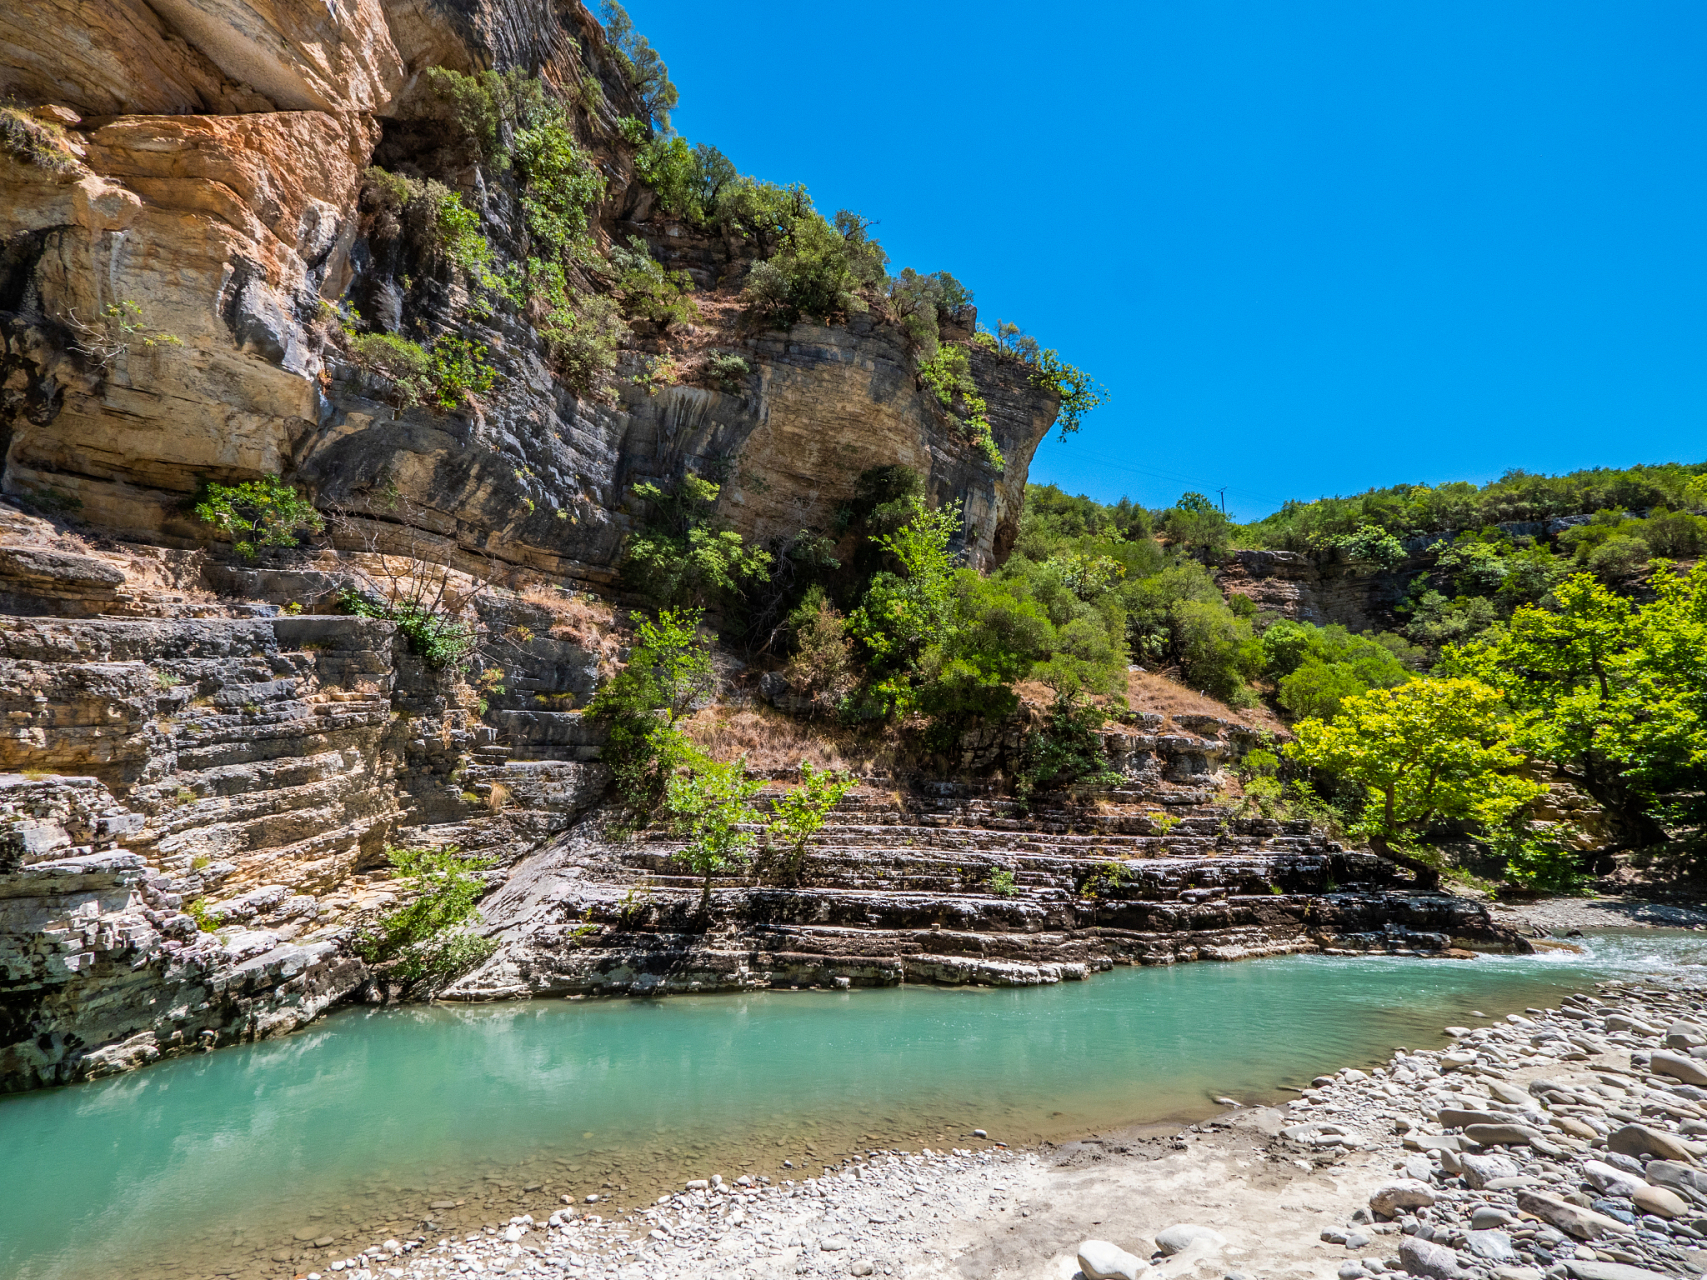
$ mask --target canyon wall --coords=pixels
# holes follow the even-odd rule
[[[0,132],[0,438],[4,492],[78,506],[81,517],[122,537],[192,547],[208,537],[184,507],[200,483],[282,475],[324,506],[386,510],[367,534],[388,535],[401,509],[451,560],[526,567],[561,580],[608,584],[633,521],[626,505],[631,484],[701,469],[727,476],[718,515],[760,544],[831,526],[863,469],[902,462],[926,474],[934,498],[964,502],[969,562],[988,567],[1012,545],[1030,456],[1055,416],[1055,398],[985,351],[975,366],[1005,470],[988,465],[918,382],[906,340],[895,322],[859,315],[847,326],[750,333],[726,307],[687,329],[686,340],[744,356],[752,372],[738,391],[706,386],[635,387],[648,344],[628,348],[610,389],[577,396],[552,369],[541,335],[513,306],[483,316],[455,279],[378,249],[358,202],[368,164],[439,175],[490,219],[501,211],[480,168],[421,121],[427,69],[524,68],[577,93],[576,130],[607,182],[592,228],[600,245],[639,235],[667,266],[685,265],[705,290],[737,283],[747,264],[656,209],[616,128],[619,116],[643,114],[597,23],[582,4],[379,2],[329,7],[296,0],[257,9],[181,1],[151,5],[115,1],[0,14],[0,95],[28,109]],[[424,322],[485,343],[501,376],[494,389],[455,409],[394,409],[337,350],[333,307],[355,303],[383,330]]]

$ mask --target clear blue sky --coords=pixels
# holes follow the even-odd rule
[[[1226,488],[1229,513],[1252,519],[1282,502],[1406,481],[1487,480],[1510,468],[1544,471],[1707,457],[1707,13],[1702,0],[1583,2],[1171,0],[1041,5],[931,0],[713,5],[682,0],[634,0],[629,12],[664,55],[682,95],[673,123],[688,139],[717,144],[744,173],[805,185],[826,214],[847,206],[875,219],[894,268],[948,269],[975,291],[982,319],[1009,318],[1093,373],[1112,393],[1077,438],[1041,447],[1031,477],[1095,497],[1167,505],[1184,489]]]

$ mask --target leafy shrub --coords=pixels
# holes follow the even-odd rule
[[[1496,625],[1500,619],[1500,609],[1494,601],[1478,596],[1461,596],[1449,599],[1437,591],[1425,590],[1422,595],[1399,607],[1398,611],[1410,617],[1402,632],[1411,640],[1437,650],[1447,645],[1464,642]]]
[[[184,907],[185,914],[189,915],[201,933],[215,933],[223,924],[223,918],[220,914],[212,912],[208,909],[208,900],[204,897],[199,897]]]
[[[1172,606],[1169,616],[1175,646],[1188,685],[1235,705],[1246,702],[1245,682],[1261,672],[1263,651],[1253,636],[1249,622],[1237,616],[1223,603],[1199,599],[1181,599]]]
[[[518,179],[525,225],[535,252],[543,251],[555,259],[564,256],[586,233],[590,207],[604,195],[605,182],[595,163],[576,146],[572,125],[560,107],[547,112],[538,121],[515,131],[512,156]]]
[[[355,335],[348,340],[353,362],[360,368],[388,385],[394,402],[400,409],[424,404],[433,394],[432,361],[426,349],[416,343],[395,334],[371,333]]]
[[[874,574],[859,607],[848,618],[848,630],[866,651],[869,680],[861,698],[866,714],[884,717],[909,712],[916,704],[923,661],[928,651],[946,637],[952,615],[955,556],[949,545],[962,532],[959,503],[932,511],[915,497],[907,522],[891,533],[872,540],[893,559],[900,573],[883,570]]]
[[[324,520],[309,501],[279,477],[264,477],[236,485],[206,484],[193,510],[198,519],[214,526],[232,538],[234,551],[246,561],[257,561],[261,546],[295,546],[302,531],[320,532],[324,527]]]
[[[1110,769],[1098,730],[1107,719],[1102,712],[1086,701],[1058,695],[1042,727],[1027,734],[1015,780],[1015,796],[1024,804],[1038,791],[1077,786],[1110,786],[1119,783],[1119,775]]]
[[[636,174],[657,192],[660,205],[668,212],[700,224],[714,221],[718,215],[720,194],[739,179],[734,166],[716,147],[700,144],[690,147],[686,140],[677,135],[655,139],[641,147],[635,158]]]
[[[950,412],[950,417],[962,433],[977,446],[991,466],[1000,473],[1005,467],[1005,460],[994,442],[987,414],[987,403],[980,394],[970,372],[970,358],[965,348],[954,344],[939,345],[935,357],[920,360],[918,366],[920,380]]]
[[[585,712],[589,719],[606,727],[608,737],[601,757],[612,772],[617,791],[630,813],[646,819],[663,800],[668,779],[692,754],[692,748],[676,726],[696,703],[710,696],[714,683],[708,642],[699,636],[699,612],[662,610],[654,619],[641,621],[636,628],[636,641],[625,668],[596,691]]]
[[[947,272],[924,275],[905,267],[898,276],[889,280],[887,288],[889,302],[904,330],[924,360],[934,359],[940,339],[941,326],[955,313],[973,301],[973,294]]]
[[[1628,577],[1640,571],[1652,557],[1652,551],[1647,542],[1635,536],[1620,534],[1609,539],[1590,553],[1586,561],[1590,571],[1605,580],[1615,580]]]
[[[431,67],[426,74],[427,85],[476,156],[501,171],[510,166],[509,146],[517,131],[545,117],[552,105],[544,81],[517,67],[503,72],[488,70],[470,76],[442,67]]]
[[[1327,545],[1337,548],[1352,560],[1372,562],[1389,569],[1401,562],[1405,555],[1404,548],[1397,538],[1379,526],[1365,524],[1348,534],[1340,535],[1330,540]]]
[[[1546,893],[1567,894],[1584,892],[1590,879],[1583,871],[1579,857],[1551,828],[1535,828],[1524,822],[1516,822],[1499,829],[1490,840],[1491,850],[1504,861],[1504,879],[1521,888]]]
[[[1342,698],[1374,688],[1394,687],[1412,677],[1392,646],[1369,636],[1355,636],[1339,625],[1317,627],[1308,623],[1286,620],[1271,625],[1261,636],[1264,672],[1277,682],[1278,701],[1294,718],[1311,717],[1331,721]]]
[[[340,606],[350,614],[393,622],[406,640],[411,652],[436,669],[454,666],[473,656],[479,648],[480,634],[475,626],[434,605],[430,600],[408,598],[380,600],[347,589],[339,597]]]
[[[674,857],[695,874],[704,876],[700,912],[709,911],[714,876],[747,861],[756,842],[756,833],[742,828],[760,824],[760,816],[750,801],[764,785],[764,780],[748,776],[745,757],[723,764],[701,756],[694,759],[692,771],[672,774],[666,782],[665,798],[671,829],[689,841]]]
[[[990,878],[990,886],[991,892],[999,896],[1009,897],[1016,896],[1020,891],[1016,883],[1014,871],[1005,869],[992,871]]]
[[[420,980],[449,981],[472,968],[496,950],[497,942],[470,934],[462,926],[477,913],[477,902],[487,887],[478,873],[496,864],[496,857],[464,857],[454,845],[443,850],[391,848],[385,853],[410,901],[383,914],[352,937],[352,949],[368,963],[381,967],[388,976],[409,984]]]
[[[837,213],[834,225],[813,211],[792,218],[783,248],[767,261],[755,264],[742,297],[754,319],[778,327],[787,327],[804,315],[825,320],[869,310],[859,291],[880,285],[885,279],[886,256],[880,245],[866,234],[870,223],[845,209]]]
[[[613,298],[597,293],[570,290],[561,264],[529,259],[528,272],[533,291],[530,303],[539,335],[547,342],[552,366],[567,385],[581,394],[594,394],[617,364],[619,346],[629,338],[629,330],[621,318],[619,305]]]
[[[386,382],[395,405],[404,409],[429,402],[444,410],[456,409],[468,395],[482,394],[493,388],[499,374],[486,360],[487,348],[458,334],[441,335],[430,350],[398,335],[373,332],[349,337],[350,354],[356,366]]]
[[[768,826],[768,835],[780,844],[783,857],[780,871],[789,883],[798,882],[811,838],[825,825],[829,814],[842,799],[857,786],[857,779],[827,770],[819,770],[803,759],[800,765],[801,783],[773,802],[773,815]]]
[[[706,359],[706,376],[726,392],[735,393],[743,389],[745,382],[751,371],[745,359],[732,353],[713,352]]]
[[[982,330],[974,337],[977,344],[1000,355],[1020,361],[1030,367],[1030,379],[1035,386],[1057,396],[1059,400],[1056,422],[1062,440],[1079,430],[1084,416],[1107,401],[1107,390],[1095,384],[1084,371],[1063,360],[1056,350],[1043,348],[1036,339],[1022,332],[1017,325],[998,320],[996,331]]]
[[[737,532],[716,526],[714,509],[720,486],[688,472],[674,489],[668,491],[647,481],[636,485],[632,492],[646,507],[644,528],[630,543],[623,570],[630,583],[653,600],[666,605],[702,605],[718,597],[739,593],[745,585],[762,582],[773,558],[762,548],[748,547]]]
[[[794,638],[794,651],[784,673],[792,687],[811,697],[821,696],[838,701],[851,690],[855,682],[852,640],[848,637],[846,619],[830,603],[822,587],[813,587],[788,618],[789,629]]]
[[[497,379],[497,372],[486,360],[487,348],[482,344],[471,342],[461,335],[447,334],[437,338],[429,355],[429,371],[434,387],[434,399],[439,408],[448,410],[459,406],[467,397],[483,394],[491,390]]]
[[[672,324],[685,324],[699,319],[699,311],[691,296],[694,290],[692,279],[685,271],[667,272],[651,255],[644,241],[637,237],[630,237],[630,249],[613,245],[610,256],[617,273],[616,289],[626,316],[651,322],[666,332]]]

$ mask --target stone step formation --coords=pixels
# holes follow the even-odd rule
[[[386,849],[451,846],[495,859],[481,928],[501,945],[489,961],[441,994],[462,999],[940,982],[1024,985],[1079,979],[1117,963],[1159,964],[1319,950],[1444,955],[1527,946],[1473,902],[1417,889],[1409,873],[1299,823],[1241,816],[1217,797],[1223,767],[1258,738],[1254,730],[1218,717],[1140,715],[1104,734],[1118,786],[1026,806],[986,784],[870,777],[841,803],[793,872],[773,852],[713,883],[709,908],[666,833],[622,834],[608,805],[598,734],[579,712],[598,681],[599,656],[548,634],[552,617],[512,596],[485,602],[489,625],[531,635],[510,657],[506,692],[488,698],[412,655],[390,622],[312,612],[338,585],[332,572],[248,572],[244,600],[194,586],[187,555],[123,544],[95,555],[54,549],[51,526],[14,514],[2,534],[0,577],[13,583],[0,642],[0,809],[0,962],[6,972],[0,1090],[70,1082],[188,1051],[289,1031],[343,999],[396,996],[348,952],[353,927],[397,900]],[[308,596],[309,612],[291,613],[292,592]]]

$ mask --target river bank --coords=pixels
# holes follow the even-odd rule
[[[496,1273],[650,1280],[726,1276],[1073,1276],[1084,1240],[1101,1238],[1133,1254],[1132,1270],[1164,1280],[1189,1274],[1358,1278],[1386,1273],[1513,1280],[1570,1275],[1579,1280],[1639,1280],[1608,1263],[1686,1277],[1707,1270],[1707,1174],[1695,1171],[1707,1148],[1707,1062],[1688,1056],[1690,1041],[1707,1045],[1706,984],[1672,974],[1662,983],[1612,979],[1550,1008],[1448,1029],[1456,1042],[1446,1050],[1401,1051],[1372,1071],[1344,1068],[1283,1107],[1238,1107],[1189,1128],[1149,1125],[1021,1152],[988,1145],[975,1133],[950,1150],[869,1150],[795,1180],[710,1178],[614,1221],[594,1203],[567,1204],[542,1221],[525,1215],[455,1240],[430,1234],[330,1263],[320,1274],[415,1276]],[[1211,1231],[1172,1257],[1155,1240],[1174,1245],[1182,1225]],[[1371,1205],[1399,1213],[1372,1221]]]

